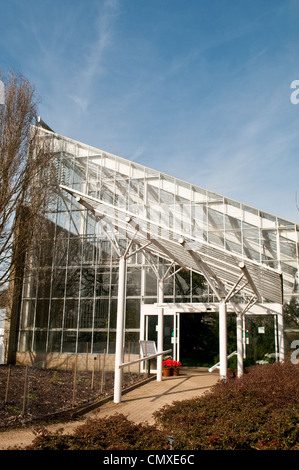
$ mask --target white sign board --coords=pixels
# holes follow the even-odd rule
[[[141,352],[143,357],[154,355],[157,353],[155,341],[140,341],[141,348]]]

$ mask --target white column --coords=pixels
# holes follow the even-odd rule
[[[176,313],[177,321],[177,336],[176,340],[177,356],[177,361],[180,361],[180,313]]]
[[[242,317],[242,322],[243,338],[242,342],[243,346],[243,359],[247,358],[246,357],[246,329],[245,314],[243,314]]]
[[[226,304],[222,301],[219,305],[219,344],[220,366],[220,379],[222,380],[227,378],[227,331]]]
[[[241,314],[237,314],[236,321],[237,342],[237,374],[240,378],[243,374],[243,344],[242,327],[243,319]]]
[[[126,262],[125,258],[121,257],[119,261],[119,269],[118,292],[117,317],[116,334],[115,368],[114,403],[120,403],[121,401],[122,380],[123,374],[123,369],[118,367],[123,362],[124,340],[124,325],[125,311],[126,289]]]
[[[278,307],[277,318],[278,336],[278,340],[279,362],[283,362],[285,358],[285,352],[284,331],[283,310],[283,305],[279,305]]]
[[[173,318],[173,339],[172,337],[173,345],[173,360],[177,361],[177,347],[176,349],[177,343],[177,318],[176,313],[174,313]]]
[[[158,325],[157,344],[157,348],[158,352],[162,352],[163,350],[163,336],[164,314],[164,309],[160,307],[158,315]],[[163,356],[161,355],[157,357],[157,381],[162,381],[162,368]],[[164,301],[164,282],[163,280],[159,280],[158,291],[158,303],[163,303]]]
[[[275,348],[275,354],[276,362],[279,361],[278,341],[277,326],[277,315],[273,315],[274,329]]]

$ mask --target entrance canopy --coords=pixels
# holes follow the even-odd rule
[[[61,185],[61,189],[71,195],[81,205],[93,213],[96,218],[104,223],[107,235],[112,241],[116,234],[121,237],[129,240],[131,245],[134,244],[149,253],[157,255],[174,263],[183,269],[192,270],[203,275],[219,300],[230,300],[230,296],[240,292],[248,299],[253,298],[259,302],[269,302],[282,304],[283,300],[282,276],[280,271],[243,257],[239,257],[236,253],[215,247],[205,240],[200,229],[196,237],[184,232],[184,227],[179,231],[173,227],[167,226],[153,217],[149,218],[118,207],[69,187]]]

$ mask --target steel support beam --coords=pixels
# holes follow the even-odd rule
[[[242,376],[244,371],[243,354],[243,337],[242,333],[243,321],[243,315],[236,314],[236,324],[237,344],[237,373],[238,377]]]
[[[119,259],[119,273],[118,292],[117,315],[116,343],[115,360],[115,373],[114,396],[114,403],[120,403],[121,401],[122,382],[123,376],[123,369],[119,367],[123,362],[124,350],[124,329],[125,313],[126,291],[126,260],[124,256]]]
[[[164,319],[164,309],[160,307],[158,315],[158,322],[157,345],[158,352],[163,351],[163,341]],[[158,302],[163,304],[164,300],[164,280],[160,278],[158,285]],[[157,357],[157,381],[162,381],[162,370],[163,356],[161,355]]]
[[[227,313],[226,304],[223,300],[219,304],[219,344],[220,366],[220,380],[225,380],[227,377]]]
[[[278,343],[279,361],[282,362],[285,360],[285,350],[284,331],[283,310],[283,305],[279,305],[279,310],[277,313],[277,321]]]

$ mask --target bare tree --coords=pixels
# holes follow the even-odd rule
[[[38,128],[33,126],[37,119],[37,101],[34,88],[30,82],[22,76],[11,72],[5,73],[0,73],[0,80],[4,87],[4,104],[0,104],[0,287],[5,285],[17,272],[17,268],[38,231],[43,210],[45,206],[47,195],[47,182],[51,179],[44,177],[49,168],[50,163],[49,152],[46,148],[44,143],[40,143],[38,137]]]

